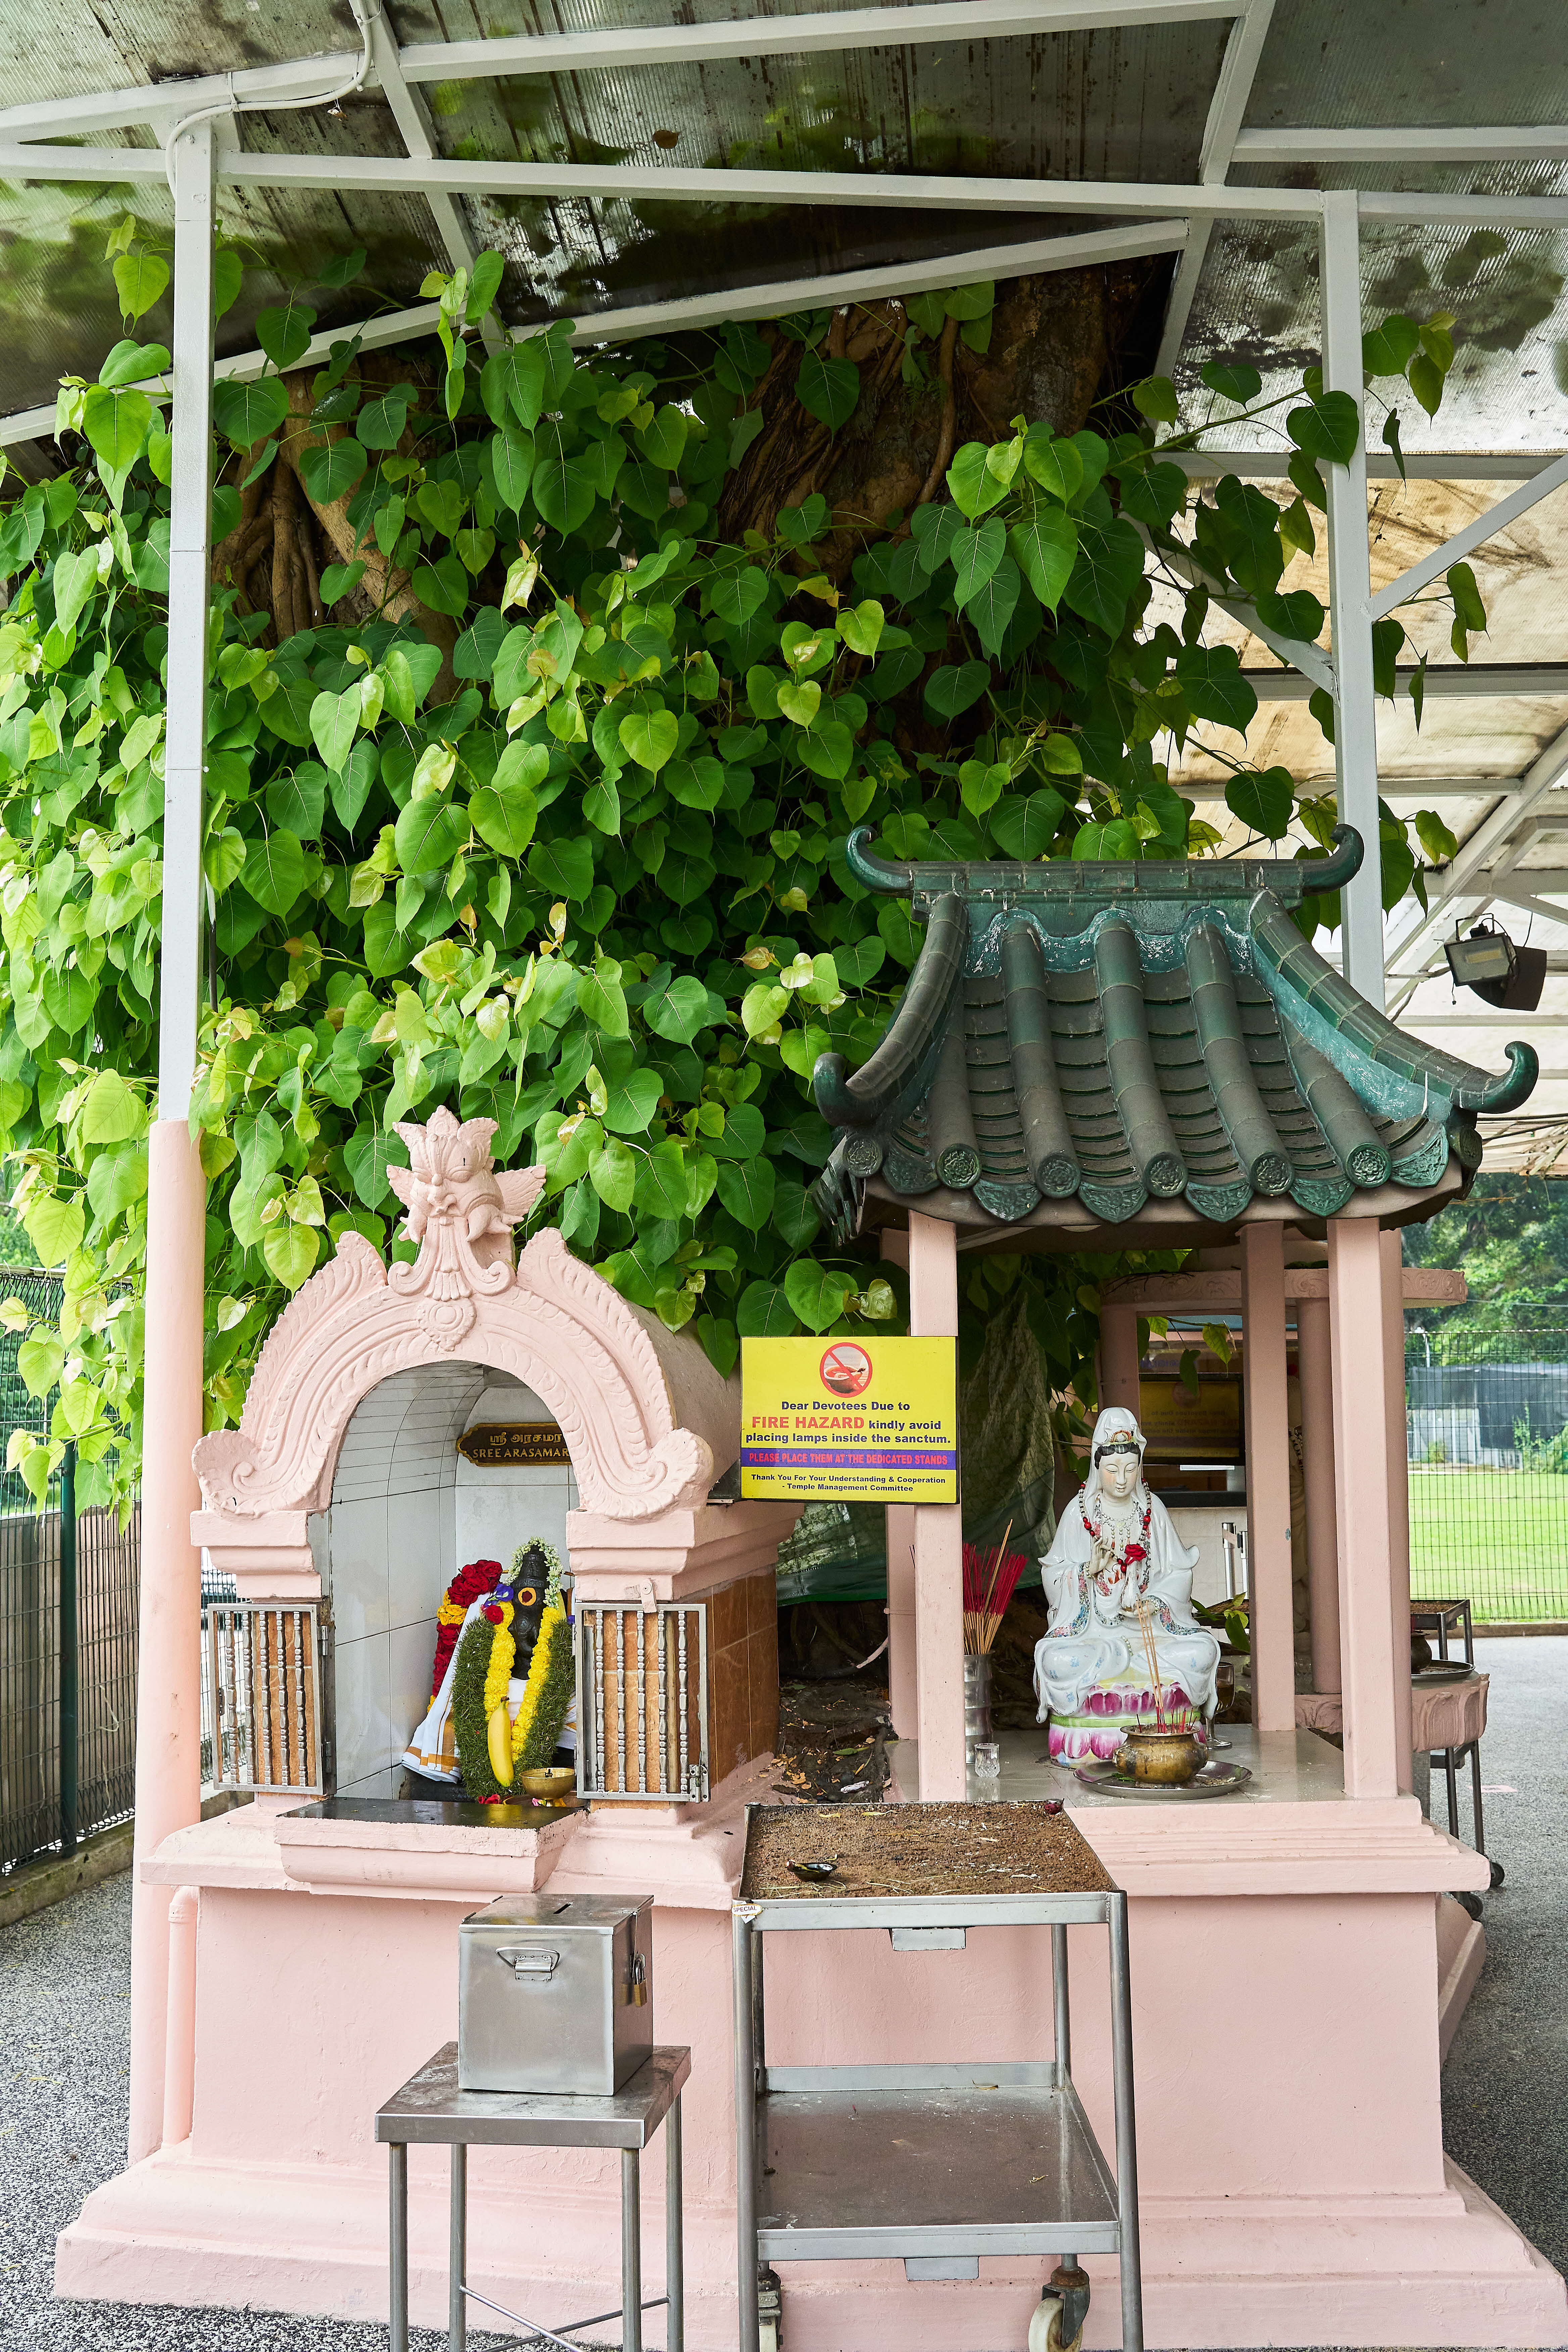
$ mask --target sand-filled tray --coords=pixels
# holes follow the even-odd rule
[[[1063,1812],[1047,1811],[1044,1803],[990,1803],[976,1805],[951,1803],[759,1807],[752,1808],[741,1894],[744,1900],[845,1899],[859,1896],[920,1896],[1106,1892],[1115,1887],[1092,1849]],[[789,1867],[791,1863],[833,1862],[833,1874],[804,1884]]]

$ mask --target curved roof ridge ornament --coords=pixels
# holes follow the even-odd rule
[[[845,1056],[830,1052],[818,1056],[813,1074],[813,1089],[818,1110],[832,1127],[862,1129],[900,1115],[907,1100],[915,1099],[931,1081],[956,990],[961,994],[969,929],[967,910],[962,898],[950,893],[938,899],[931,911],[924,942],[900,1001],[874,1052],[860,1069],[850,1075]]]
[[[1482,1085],[1461,1084],[1456,1088],[1453,1098],[1456,1108],[1471,1113],[1502,1114],[1518,1107],[1533,1090],[1539,1076],[1539,1057],[1534,1048],[1525,1042],[1511,1041],[1504,1048],[1510,1067],[1503,1074],[1487,1075]]]
[[[853,828],[844,846],[849,874],[867,890],[932,903],[945,894],[995,903],[1053,899],[1181,898],[1204,900],[1245,898],[1267,889],[1285,906],[1296,906],[1305,895],[1339,891],[1360,871],[1365,855],[1363,838],[1354,827],[1342,824],[1334,827],[1331,850],[1322,858],[1035,860],[884,859],[870,849],[874,828],[865,824]]]
[[[1315,893],[1339,891],[1359,873],[1364,860],[1365,847],[1363,836],[1356,827],[1339,822],[1334,827],[1331,837],[1333,847],[1324,859],[1292,861],[1307,868],[1311,890]]]
[[[893,896],[908,896],[915,885],[915,868],[909,860],[892,864],[872,854],[868,846],[873,837],[875,828],[864,824],[854,827],[846,844],[845,857],[849,872],[868,889]]]

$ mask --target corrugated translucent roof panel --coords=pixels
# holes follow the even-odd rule
[[[1561,0],[1420,0],[1417,5],[1378,6],[1370,0],[1278,0],[1246,118],[1251,127],[1405,125],[1445,126],[1560,122],[1568,118],[1568,58]]]

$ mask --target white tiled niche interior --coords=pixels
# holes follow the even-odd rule
[[[564,1561],[566,1517],[577,1501],[574,1476],[567,1466],[481,1468],[457,1454],[457,1439],[467,1427],[484,1422],[552,1422],[553,1417],[535,1393],[508,1374],[469,1362],[421,1368],[390,1376],[365,1397],[351,1420],[340,1454],[330,1507],[309,1520],[310,1545],[333,1612],[336,1792],[346,1797],[395,1797],[402,1777],[401,1753],[428,1704],[438,1609],[445,1587],[462,1564],[491,1557],[508,1567],[518,1546],[538,1537],[555,1545]]]

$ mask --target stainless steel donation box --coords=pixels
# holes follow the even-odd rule
[[[610,2095],[643,2066],[653,2050],[651,1896],[553,1895],[548,1891],[501,1898],[462,1921],[459,1930],[458,2087],[465,2090]]]

